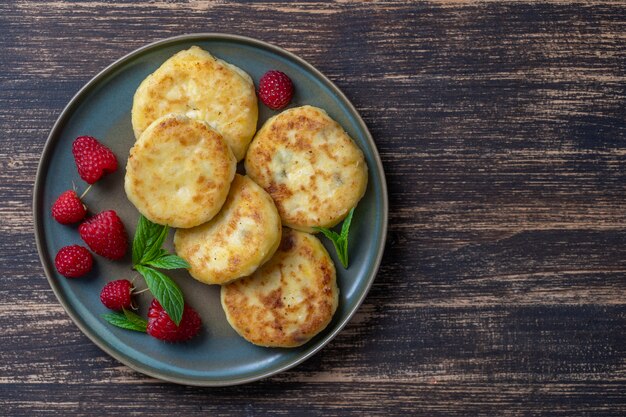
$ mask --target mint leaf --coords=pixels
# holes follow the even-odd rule
[[[333,244],[338,257],[344,268],[347,268],[349,263],[348,252],[348,239],[349,231],[355,208],[352,208],[342,224],[341,235],[327,228],[319,227],[314,227],[314,229],[319,231],[325,235]]]
[[[353,216],[355,209],[356,208],[352,208],[347,216],[344,220],[342,226],[341,233],[341,237],[343,237],[347,242],[349,230]]]
[[[173,269],[190,267],[186,261],[179,257],[168,252],[161,248],[169,232],[169,227],[156,224],[141,215],[140,216],[133,242],[132,254],[133,258],[133,266],[144,278],[148,288],[177,326],[181,321],[184,308],[184,300],[181,290],[171,278],[153,268]],[[136,319],[144,320],[133,313],[125,311],[126,323],[141,325]]]
[[[320,227],[315,227],[313,228],[321,232],[330,240],[334,242],[340,240],[341,236],[335,232],[329,229]]]
[[[182,293],[180,289],[174,281],[166,275],[159,271],[142,265],[136,265],[135,269],[143,276],[150,291],[158,301],[175,324],[179,326],[182,317],[184,306],[184,301]]]
[[[166,253],[159,257],[145,263],[147,265],[157,268],[165,269],[169,269],[190,268],[190,265],[182,258],[178,256]]]
[[[168,226],[162,226],[158,225],[160,228],[159,232],[149,246],[146,247],[146,250],[141,259],[139,263],[143,264],[156,258],[160,256],[162,252],[161,246],[162,246],[164,241],[168,234],[169,229]]]
[[[103,314],[101,317],[109,323],[115,326],[125,329],[142,332],[146,332],[147,325],[147,321],[142,318],[134,313],[125,311],[124,314],[120,313],[111,313]],[[131,320],[125,313],[130,313],[132,318]]]
[[[146,331],[147,321],[140,316],[130,310],[122,309],[125,317],[130,322],[143,329],[143,331]]]
[[[162,232],[163,226],[151,222],[142,215],[140,215],[133,242],[132,253],[132,260],[134,265],[139,264],[147,251],[154,247]],[[160,244],[158,248],[160,250]]]

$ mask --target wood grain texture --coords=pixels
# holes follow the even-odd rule
[[[624,416],[626,410],[626,3],[605,1],[536,3],[451,1],[431,3],[391,1],[282,2],[138,1],[13,1],[0,3],[0,258],[3,270],[0,286],[0,415],[328,415],[399,415]],[[130,51],[156,39],[192,32],[226,32],[256,37],[288,49],[314,64],[340,87],[360,111],[376,140],[387,174],[391,207],[388,243],[381,270],[366,301],[348,327],[319,354],[296,368],[252,385],[218,389],[191,388],[164,383],[136,373],[104,354],[75,327],[50,290],[37,257],[32,229],[31,197],[37,164],[48,133],[60,111],[79,88],[104,67]]]

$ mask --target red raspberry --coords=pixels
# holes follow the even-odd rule
[[[70,224],[80,222],[87,214],[86,208],[74,190],[67,190],[58,197],[52,207],[52,215],[55,220],[62,224]]]
[[[100,213],[88,219],[81,224],[78,229],[80,236],[95,253],[109,259],[114,260],[122,258],[125,254],[128,248],[128,237],[124,225],[114,210],[108,210]]]
[[[185,304],[181,322],[177,327],[156,299],[154,299],[151,304],[148,314],[148,320],[147,333],[158,339],[169,342],[180,342],[189,340],[198,334],[201,326],[201,320],[197,312],[192,308]]]
[[[128,309],[132,307],[132,292],[133,288],[131,282],[125,279],[123,280],[118,280],[107,283],[103,288],[100,295],[101,302],[108,308],[114,310],[122,310],[123,308]]]
[[[258,95],[261,101],[268,107],[274,110],[277,110],[286,107],[290,102],[293,96],[294,90],[293,84],[289,77],[283,72],[275,70],[272,70],[267,72],[260,78],[259,83]]]
[[[58,272],[62,275],[69,278],[76,278],[85,275],[92,269],[93,263],[93,259],[91,253],[84,247],[77,245],[72,245],[61,248],[55,258],[55,266]]]
[[[113,172],[117,169],[118,163],[116,158],[112,151],[107,147],[103,145],[95,138],[88,136],[80,136],[73,143],[72,150],[80,177],[89,184],[93,184],[106,174]]]

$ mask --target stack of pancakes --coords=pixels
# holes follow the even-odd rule
[[[201,282],[221,285],[221,301],[230,325],[248,341],[261,346],[292,347],[302,345],[327,326],[337,308],[338,294],[334,264],[320,241],[311,234],[314,226],[331,227],[339,223],[363,196],[367,183],[367,167],[362,153],[345,131],[321,109],[309,106],[291,108],[269,119],[255,135],[258,116],[258,106],[253,81],[244,71],[195,46],[176,54],[143,81],[135,94],[131,119],[137,142],[131,149],[126,169],[125,188],[128,198],[144,216],[153,222],[177,228],[174,240],[176,252],[190,264],[189,274]],[[237,162],[245,158],[246,177],[235,173]]]

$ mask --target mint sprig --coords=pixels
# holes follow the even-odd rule
[[[111,313],[103,314],[101,317],[109,323],[113,325],[124,329],[137,331],[145,333],[147,328],[147,321],[138,315],[130,311],[123,309],[123,313]]]
[[[314,229],[319,231],[325,235],[328,239],[332,241],[340,261],[344,268],[348,268],[349,261],[348,252],[348,240],[349,230],[354,212],[355,208],[352,208],[342,224],[341,234],[339,234],[334,231],[327,228],[319,227],[314,227]]]
[[[184,308],[184,299],[181,290],[171,278],[154,268],[168,269],[189,268],[189,264],[185,260],[162,249],[163,243],[168,234],[169,227],[153,223],[142,215],[140,215],[133,242],[132,254],[133,262],[133,269],[137,270],[144,278],[149,289],[175,324],[179,326]]]
[[[168,232],[168,227],[153,223],[147,219],[142,215],[140,215],[133,242],[132,253],[132,257],[133,265],[141,264],[156,257],[159,252]]]
[[[149,289],[173,321],[178,325],[182,318],[184,307],[184,300],[182,292],[175,282],[169,277],[161,272],[149,267],[141,265],[136,265],[135,268],[144,278]]]

